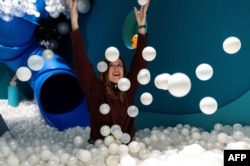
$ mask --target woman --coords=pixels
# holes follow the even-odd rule
[[[145,5],[141,7],[140,11],[134,7],[134,10],[139,29],[138,32],[138,42],[136,51],[131,66],[131,68],[127,76],[131,83],[130,89],[124,92],[119,90],[117,86],[118,80],[125,76],[125,70],[124,63],[121,58],[113,62],[107,62],[108,68],[106,72],[102,73],[100,78],[97,77],[94,71],[94,69],[88,58],[80,30],[78,21],[77,0],[67,0],[70,10],[71,22],[72,30],[71,34],[74,57],[74,65],[77,78],[82,89],[87,99],[88,108],[90,113],[90,125],[91,129],[89,142],[94,143],[98,139],[103,137],[100,132],[100,128],[104,125],[111,126],[115,124],[120,126],[123,133],[127,133],[133,138],[136,132],[134,118],[130,117],[127,112],[128,107],[134,104],[134,97],[139,84],[137,80],[137,74],[141,69],[146,67],[146,62],[142,56],[142,51],[147,45],[147,36],[145,26],[147,9],[148,9],[149,2]],[[102,114],[99,109],[102,104],[108,104],[110,107],[110,112],[107,114]]]

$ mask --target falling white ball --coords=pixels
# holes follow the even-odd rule
[[[88,12],[90,10],[91,6],[91,4],[89,0],[78,0],[77,6],[77,10],[81,13],[83,14]]]
[[[205,81],[209,80],[213,75],[213,68],[208,64],[202,63],[204,64],[200,64],[196,69],[196,75],[200,80]]]
[[[97,68],[99,72],[103,72],[107,71],[108,67],[107,63],[103,61],[101,61],[97,64]]]
[[[142,6],[144,6],[147,2],[147,0],[138,0],[138,4]]]
[[[163,73],[158,75],[155,77],[154,83],[157,88],[163,90],[168,90],[168,82],[171,75],[167,73]]]
[[[189,78],[186,74],[182,73],[176,73],[172,75],[169,79],[168,83],[168,87],[170,94],[171,94],[176,97],[182,97],[186,95],[190,92],[191,88],[191,82]]]
[[[212,114],[216,112],[218,107],[217,101],[213,98],[211,97],[204,97],[200,102],[199,107],[200,105],[200,110],[205,114]]]
[[[147,69],[141,69],[138,74],[137,78],[138,82],[142,85],[145,85],[149,83],[151,78],[150,73],[151,72]]]
[[[44,65],[44,61],[42,57],[38,55],[33,55],[29,57],[27,63],[29,68],[35,71],[37,71],[43,68]]]
[[[108,104],[104,103],[100,105],[99,109],[101,113],[105,115],[109,113],[110,111],[110,106]]]
[[[64,35],[69,33],[70,29],[69,24],[63,21],[63,22],[58,23],[57,26],[57,30],[60,34]]]
[[[226,38],[223,43],[223,48],[226,53],[230,54],[234,54],[236,53],[240,50],[241,46],[241,41],[236,37],[233,36]]]
[[[17,78],[21,81],[28,81],[31,77],[32,73],[30,69],[27,67],[19,67],[16,72],[16,74]]]
[[[131,84],[129,79],[125,78],[121,78],[118,82],[118,88],[122,91],[126,91],[130,88]]]
[[[105,56],[108,61],[112,62],[116,61],[119,57],[120,54],[118,49],[116,47],[112,46],[110,47],[108,47],[105,52]]]
[[[133,105],[131,106],[129,106],[127,110],[127,112],[129,116],[134,118],[135,117],[139,114],[139,111],[137,107]]]
[[[151,93],[147,92],[145,92],[141,95],[140,99],[141,103],[145,105],[150,105],[151,104],[153,100],[153,95],[152,97]]]
[[[155,59],[156,55],[156,51],[153,47],[149,46],[148,46],[144,48],[142,52],[142,57],[143,55],[144,60],[149,61],[153,61]]]
[[[54,55],[54,52],[50,49],[45,49],[42,54],[43,57],[48,60],[52,59]]]

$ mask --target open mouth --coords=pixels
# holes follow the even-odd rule
[[[113,73],[113,76],[116,77],[120,77],[120,73]]]

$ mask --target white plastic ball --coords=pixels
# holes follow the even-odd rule
[[[141,69],[138,74],[137,78],[138,82],[142,85],[145,85],[149,83],[151,78],[150,73],[151,72],[147,69]]]
[[[200,102],[199,106],[201,111],[205,114],[209,114],[208,115],[215,113],[217,110],[218,106],[217,102],[214,98],[210,97],[204,97]]]
[[[115,131],[120,130],[121,132],[121,127],[117,124],[113,124],[111,127],[111,133],[113,134]]]
[[[199,132],[193,132],[192,135],[191,135],[194,140],[200,140],[201,136]]]
[[[57,25],[57,30],[60,34],[64,35],[69,33],[70,29],[69,24],[63,21],[64,22],[59,22]]]
[[[72,156],[72,154],[69,158],[68,163],[67,161],[67,165],[77,165],[78,161],[78,160],[76,156]],[[56,155],[55,157],[53,156],[54,157],[54,161],[53,166],[55,164],[59,165],[59,160],[58,160]]]
[[[131,106],[129,106],[127,110],[127,112],[129,116],[134,118],[135,117],[139,114],[139,111],[137,107],[133,105]]]
[[[196,74],[197,78],[203,81],[206,81],[210,79],[213,75],[213,68],[208,64],[202,63],[204,64],[200,64],[196,69]]]
[[[90,0],[78,0],[77,6],[77,10],[81,13],[83,14],[88,12],[90,10],[91,6]]]
[[[218,132],[223,131],[223,125],[221,123],[217,123],[214,125],[214,129]]]
[[[168,90],[168,82],[171,75],[167,73],[163,73],[158,75],[155,77],[154,83],[156,87],[157,88],[163,90]]]
[[[223,48],[226,53],[230,54],[234,54],[236,53],[240,50],[241,46],[241,41],[236,37],[233,36],[226,38],[223,43]]]
[[[105,115],[109,113],[110,111],[110,106],[108,104],[104,103],[100,105],[99,109],[101,113]]]
[[[118,154],[119,148],[118,144],[116,143],[111,143],[109,146],[109,153],[113,155]]]
[[[129,143],[131,139],[131,136],[127,133],[123,133],[122,137],[121,138],[121,142],[125,144]]]
[[[142,52],[142,57],[143,55],[144,60],[149,61],[153,61],[156,57],[156,51],[153,47],[149,46],[148,46],[144,48]]]
[[[46,161],[48,161],[52,154],[52,152],[48,149],[44,149],[43,151],[42,149],[40,156],[41,160]]]
[[[48,60],[52,59],[54,55],[54,52],[50,49],[45,49],[42,54],[43,57]]]
[[[140,96],[140,100],[142,104],[146,105],[150,105],[151,104],[153,100],[153,95],[152,97],[151,93],[147,92],[145,92]]]
[[[235,142],[231,142],[226,145],[225,149],[234,150],[240,150],[238,149],[243,150],[249,150],[250,147],[248,143],[242,141],[239,141]]]
[[[241,141],[244,137],[245,136],[243,132],[241,131],[234,131],[233,134],[233,138],[237,141]]]
[[[147,0],[138,0],[138,4],[142,6],[144,6],[147,2]]]
[[[112,46],[111,46],[107,48],[105,52],[105,56],[108,61],[112,62],[116,61],[119,57],[120,54],[118,49],[116,47]]]
[[[109,135],[110,136],[106,136],[104,139],[104,144],[107,146],[109,146],[112,142],[113,144],[115,140],[113,136]]]
[[[150,154],[149,150],[145,149],[141,150],[139,152],[139,158],[143,160],[145,160],[149,158]],[[154,164],[155,164],[155,163],[154,162]]]
[[[62,153],[60,156],[60,163],[65,164],[68,162],[70,155],[71,154],[66,153]]]
[[[190,79],[186,74],[182,73],[176,73],[174,74],[169,78],[168,83],[168,89],[170,94],[176,97],[183,97],[185,96],[190,92],[191,88],[191,81]]]
[[[132,157],[129,155],[124,156],[122,159],[121,157],[120,166],[136,166],[137,164],[136,165],[136,160]]]
[[[181,129],[181,134],[185,136],[188,136],[190,132],[188,128],[185,127]]]
[[[0,151],[3,157],[5,157],[9,156],[9,155],[11,152],[11,150],[8,146],[4,145],[0,147]]]
[[[129,151],[129,149],[127,145],[123,144],[119,145],[118,153],[121,155],[123,154],[127,154]]]
[[[111,128],[111,133],[114,137],[116,139],[120,139],[123,133],[121,130],[121,127],[118,125],[113,125]]]
[[[77,147],[81,146],[82,145],[84,140],[82,136],[75,136],[73,140],[74,145]]]
[[[1,12],[0,18],[5,21],[8,22],[12,21],[14,17],[13,14],[9,13]]]
[[[119,140],[122,136],[123,132],[120,130],[116,130],[112,132],[112,136],[113,135],[115,139]]]
[[[9,155],[7,158],[7,163],[5,163],[9,166],[19,166],[20,161],[19,160],[16,156],[12,154],[13,155]]]
[[[38,55],[33,55],[28,58],[28,62],[27,63],[29,68],[35,71],[37,71],[43,68],[44,64],[44,61],[42,57]]]
[[[107,71],[108,67],[107,63],[103,61],[101,61],[97,64],[97,68],[99,72],[103,72]]]
[[[229,139],[228,140],[228,135],[227,134],[222,132],[223,133],[219,133],[217,137],[218,142],[225,144],[228,143]]]
[[[32,74],[32,73],[28,67],[19,67],[16,72],[16,74],[17,78],[21,81],[27,81],[31,78]]]
[[[116,155],[109,155],[106,159],[106,166],[118,166],[119,165],[120,157]]]
[[[90,161],[92,157],[91,152],[87,150],[82,149],[81,148],[78,152],[77,158],[83,162],[86,163]]]
[[[119,78],[118,84],[117,84],[119,89],[122,91],[126,91],[130,88],[131,84],[129,79],[127,78],[121,78],[120,80]]]
[[[140,146],[138,142],[134,141],[133,141],[129,143],[128,147],[130,152],[135,153],[139,152],[140,148]]]
[[[109,135],[110,135],[111,131],[110,127],[107,125],[103,125],[100,130],[101,135],[105,137]]]
[[[19,146],[17,141],[13,139],[14,140],[10,140],[9,142],[9,146],[12,151],[16,151],[17,150]]]

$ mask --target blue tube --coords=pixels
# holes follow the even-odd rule
[[[80,126],[88,126],[90,122],[89,121],[89,113],[87,110],[87,106],[85,97],[77,81],[76,75],[73,71],[67,64],[63,58],[56,54],[54,54],[52,59],[44,59],[44,65],[42,69],[38,71],[31,71],[32,75],[28,82],[34,91],[34,98],[39,107],[41,113],[43,117],[50,126],[58,128],[59,130],[63,130],[71,127]],[[4,61],[5,64],[15,72],[19,67],[28,67],[27,60],[31,55],[37,55],[42,56],[43,52],[45,48],[41,46],[34,43],[32,47],[27,51],[27,53],[15,58],[10,61]]]

